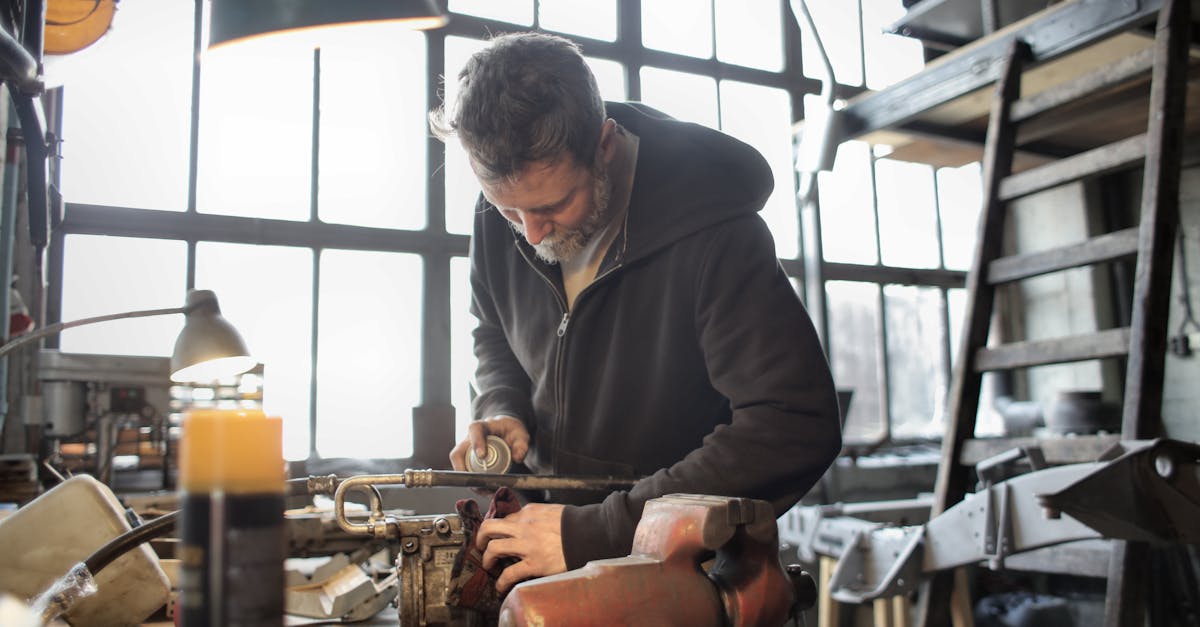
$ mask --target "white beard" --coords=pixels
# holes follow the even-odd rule
[[[585,220],[579,227],[572,229],[558,229],[546,236],[537,244],[532,245],[537,257],[548,264],[555,264],[571,260],[577,256],[591,240],[607,223],[610,216],[610,202],[612,190],[607,168],[596,168],[591,207]],[[522,224],[515,222],[508,223],[520,236],[525,237],[525,230]]]

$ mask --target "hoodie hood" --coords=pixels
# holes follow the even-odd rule
[[[639,137],[639,153],[630,197],[625,245],[614,244],[613,249],[624,249],[622,263],[631,263],[702,229],[730,219],[760,211],[773,190],[773,174],[765,159],[752,147],[730,136],[701,125],[676,120],[643,104],[606,102],[608,116]]]

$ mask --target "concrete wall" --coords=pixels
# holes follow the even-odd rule
[[[1016,319],[1004,327],[1009,339],[1042,339],[1077,334],[1114,326],[1111,266],[1104,265],[1061,272],[1023,282],[1005,296],[1010,312]],[[1030,252],[1080,241],[1105,231],[1100,225],[1096,184],[1074,184],[1024,199],[1010,206],[1009,251]],[[1194,354],[1187,357],[1167,353],[1164,387],[1163,418],[1166,435],[1183,440],[1200,440],[1200,328],[1189,324]],[[1043,404],[1044,409],[1060,390],[1101,390],[1106,401],[1118,402],[1121,397],[1125,378],[1117,360],[1030,368],[1019,377],[1018,393]],[[1186,271],[1195,316],[1200,316],[1200,166],[1184,169],[1181,199],[1181,228],[1185,238]],[[1181,296],[1182,282],[1177,249],[1173,269],[1169,331],[1174,336],[1185,316]],[[1141,183],[1140,171],[1116,179],[1130,206],[1122,208],[1131,224],[1136,224]]]
[[[1200,327],[1189,324],[1187,330],[1191,335],[1191,345],[1194,352],[1189,358],[1167,353],[1163,407],[1163,418],[1166,434],[1177,439],[1200,441]],[[1186,272],[1194,316],[1200,317],[1200,167],[1184,169],[1181,190],[1181,229],[1185,240],[1184,254],[1187,264]],[[1172,334],[1176,333],[1185,317],[1181,296],[1182,282],[1179,261],[1179,251],[1176,251],[1176,261],[1172,290],[1172,302],[1168,327]]]

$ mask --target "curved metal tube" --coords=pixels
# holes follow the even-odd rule
[[[39,93],[42,87],[38,78],[38,62],[29,51],[24,48],[15,38],[3,29],[0,29],[0,80],[9,82],[22,93]]]
[[[147,317],[172,314],[186,313],[186,308],[169,308],[118,313],[98,316],[48,325],[42,328],[17,337],[0,346],[0,357],[4,357],[16,349],[30,343],[58,333],[64,330],[80,326],[107,321],[140,317]]]
[[[380,521],[375,518],[375,511],[382,513],[381,501],[376,485],[405,485],[405,475],[392,475],[361,475],[345,479],[341,481],[334,493],[334,517],[340,528],[348,533],[360,534],[381,537],[386,536],[386,522],[383,530],[378,529]],[[345,514],[345,500],[347,492],[357,489],[368,491],[371,499],[372,515],[365,523],[355,523],[350,521]]]

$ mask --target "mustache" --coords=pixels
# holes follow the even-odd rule
[[[532,244],[536,256],[545,263],[552,264],[568,261],[578,255],[603,227],[607,222],[611,213],[610,201],[612,189],[606,167],[596,167],[593,171],[594,180],[591,206],[583,222],[577,227],[570,229],[557,227],[537,244]],[[509,221],[509,225],[519,235],[528,241],[523,223]]]

